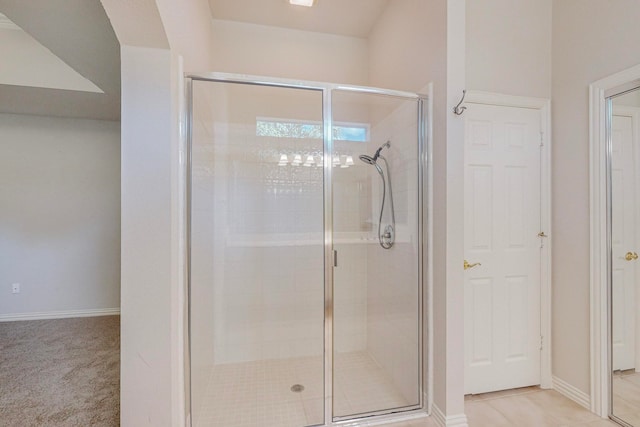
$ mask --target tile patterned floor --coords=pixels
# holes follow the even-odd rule
[[[323,423],[323,360],[319,357],[303,358],[260,361],[236,364],[219,365],[212,372],[204,399],[207,406],[194,410],[194,425],[198,427],[299,427]],[[336,395],[335,408],[336,414],[343,415],[357,414],[381,408],[392,408],[406,406],[407,402],[383,370],[366,352],[339,354],[335,361],[335,389]],[[300,393],[291,392],[291,386],[302,383],[304,390]]]
[[[212,402],[219,402],[204,411],[197,426],[218,427],[301,427],[320,420],[317,410],[320,406],[313,406],[313,399],[321,399],[321,389],[311,389],[310,398],[306,399],[297,396],[288,400],[283,395],[288,396],[282,389],[288,389],[290,383],[297,380],[295,372],[308,363],[322,363],[317,359],[313,361],[299,360],[292,364],[291,361],[282,361],[281,366],[271,361],[263,368],[257,368],[249,364],[235,365],[233,369],[241,370],[246,373],[238,377],[249,379],[251,370],[264,369],[282,380],[269,387],[268,392],[278,403],[269,400],[266,394],[260,397],[261,402],[257,402],[258,394],[254,396],[252,401],[256,408],[252,410],[246,400],[246,385],[235,383],[235,389],[229,384],[220,387],[222,391],[210,390]],[[619,425],[609,420],[602,419],[553,390],[542,390],[536,387],[525,388],[465,397],[465,409],[470,427],[615,427]],[[431,417],[425,417],[420,419],[384,425],[390,427],[438,427]],[[352,404],[347,396],[344,400],[344,410],[356,408],[360,401],[356,399]],[[624,381],[640,386],[640,376],[633,378],[625,378]],[[362,398],[372,389],[363,387],[356,393]],[[212,380],[224,381],[225,372],[216,374],[222,377],[212,376]],[[228,411],[229,405],[241,405],[242,410]],[[286,381],[282,376],[284,371],[294,372]],[[361,427],[379,425],[371,422],[358,424]],[[640,400],[640,391],[633,395],[633,399]],[[357,355],[353,355],[353,364],[357,363]],[[362,366],[366,366],[369,361],[361,360]],[[393,401],[396,397],[390,397],[389,403]],[[631,401],[638,408],[640,404]]]
[[[335,367],[334,386],[336,395],[334,411],[337,416],[345,416],[370,412],[376,410],[408,406],[410,402],[400,393],[385,371],[366,353],[357,352],[338,355],[334,363]],[[412,404],[418,402],[418,396],[414,397]]]

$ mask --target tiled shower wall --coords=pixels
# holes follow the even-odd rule
[[[231,141],[242,141],[244,158],[230,161],[227,179],[227,229],[216,234],[225,233],[224,257],[214,257],[214,270],[223,271],[223,276],[216,280],[214,300],[225,302],[215,309],[215,363],[231,363],[267,359],[322,355],[324,347],[324,284],[323,197],[322,168],[287,165],[278,167],[278,152],[313,151],[320,142],[297,139],[255,137],[255,127],[249,126],[223,126],[228,134],[223,137]],[[336,231],[334,237],[339,255],[339,266],[335,270],[336,282],[345,285],[335,287],[336,344],[341,351],[357,351],[366,349],[366,252],[355,248],[349,233]],[[338,190],[334,195],[335,208],[334,217],[340,217],[340,222],[351,223],[358,221],[360,214],[357,195]],[[251,152],[267,154],[248,159],[245,149],[252,146]],[[343,171],[336,167],[335,173],[347,174],[352,168]],[[233,159],[241,154],[226,157]]]
[[[224,159],[226,172],[219,180],[214,213],[214,239],[218,248],[211,259],[216,276],[213,282],[215,306],[214,311],[214,364],[233,363],[266,359],[321,355],[323,350],[323,311],[324,307],[323,272],[323,245],[322,174],[320,169],[298,166],[278,166],[279,152],[289,149],[305,151],[314,149],[317,141],[293,140],[286,138],[268,138],[255,136],[255,125],[233,124],[216,124],[214,130],[217,158]]]
[[[303,118],[288,108],[279,111],[277,101],[265,102],[265,109],[253,98],[247,105],[247,111],[237,112],[243,102],[225,98],[217,91],[215,99],[224,106],[204,105],[211,113],[200,116],[194,134],[194,219],[199,225],[193,239],[194,268],[192,272],[195,294],[205,299],[192,298],[193,313],[200,316],[193,341],[202,346],[201,359],[209,358],[209,365],[271,359],[322,355],[324,348],[324,306],[323,183],[322,168],[277,164],[282,153],[312,154],[316,158],[322,154],[323,140],[314,139],[256,136],[256,118],[260,116]],[[366,346],[366,251],[352,251],[345,233],[336,232],[336,246],[340,252],[340,268],[335,270],[338,278],[348,285],[335,289],[341,303],[336,303],[336,315],[340,315],[341,323],[336,328],[336,340],[344,351],[364,350]],[[338,190],[334,196],[337,217],[346,225],[359,221],[360,209],[370,209],[370,201],[363,202],[354,194]],[[367,169],[365,164],[344,169],[334,168],[335,176],[345,179],[345,188],[358,189],[349,183],[349,171]],[[364,143],[352,143],[358,150]]]

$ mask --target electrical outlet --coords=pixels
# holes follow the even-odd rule
[[[20,293],[20,289],[21,287],[20,283],[13,283],[12,286],[12,293],[14,294],[18,294]]]

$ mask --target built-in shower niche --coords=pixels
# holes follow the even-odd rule
[[[193,80],[190,292],[191,408],[193,426],[299,426],[331,423],[325,411],[328,396],[336,418],[420,406],[419,314],[418,139],[418,103],[397,98],[334,93],[333,152],[325,155],[323,128],[323,91]],[[375,168],[360,161],[357,156],[371,152],[388,139],[392,146],[384,152],[391,169],[396,220],[396,238],[392,249],[382,249],[377,235],[381,197],[380,179]],[[327,284],[325,278],[326,263],[334,263],[327,255],[325,238],[326,166],[331,166],[333,219],[332,242],[338,257],[331,288],[333,304],[326,312]],[[327,387],[326,352],[333,354],[333,384]],[[329,319],[332,323],[330,343],[325,339]]]

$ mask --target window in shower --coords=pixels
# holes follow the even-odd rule
[[[296,121],[289,119],[263,118],[256,119],[256,135],[263,136],[289,138],[304,138],[323,139],[323,127],[322,122]],[[357,123],[338,123],[333,126],[333,139],[340,141],[367,142],[369,133],[369,125]]]

